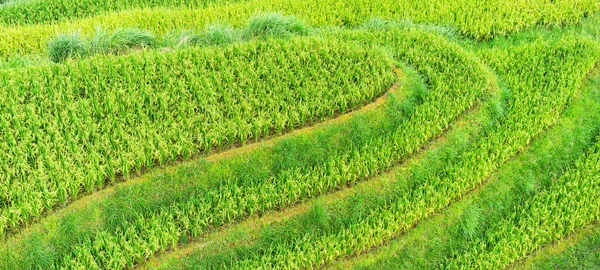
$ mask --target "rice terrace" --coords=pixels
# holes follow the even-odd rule
[[[600,269],[600,0],[7,0],[0,0],[0,269],[524,269]]]

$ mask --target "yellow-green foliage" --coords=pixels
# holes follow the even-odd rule
[[[581,83],[584,77],[594,66],[597,46],[588,40],[579,40],[569,38],[552,44],[536,43],[520,48],[515,48],[503,56],[502,63],[498,68],[509,84],[514,89],[506,116],[501,125],[487,136],[476,142],[470,150],[458,157],[439,172],[425,176],[413,175],[414,186],[402,194],[398,194],[394,201],[381,208],[372,209],[371,213],[360,221],[349,224],[334,233],[306,234],[289,245],[273,246],[267,251],[259,256],[239,262],[234,269],[276,268],[280,269],[315,268],[331,262],[343,256],[355,255],[382,244],[410,228],[417,222],[434,212],[447,206],[484,181],[500,166],[519,152],[538,134],[557,121],[560,113]],[[483,253],[476,259],[452,261],[457,265],[465,264],[457,269],[469,268],[476,265],[483,269],[494,269],[506,266],[507,261],[497,262],[495,257],[490,257]],[[581,179],[584,183],[593,181],[599,171],[597,151],[595,156],[587,163],[583,172],[577,172],[576,179]],[[591,219],[598,218],[598,207],[584,208],[585,202],[590,203],[598,196],[586,196],[578,205],[580,215],[588,218],[575,224],[580,226]],[[514,252],[525,247],[521,243],[533,245],[536,240],[520,237],[521,241],[507,247],[500,256],[522,256],[524,251]],[[555,207],[561,209],[568,209],[568,197]],[[597,184],[585,189],[590,194],[597,194]],[[535,218],[528,229],[533,230],[542,220]],[[542,197],[540,204],[550,203],[554,197]],[[492,239],[503,244],[506,239],[500,235]],[[568,194],[569,188],[563,185],[561,190]],[[565,222],[559,215],[553,218]],[[476,245],[474,251],[478,250],[482,245]],[[571,196],[576,196],[577,192],[571,192]],[[571,223],[565,224],[565,230]],[[539,235],[546,235],[542,230]],[[507,232],[513,231],[509,226]]]
[[[221,49],[203,49],[193,48],[168,52],[144,52],[124,57],[98,57],[62,65],[55,64],[0,72],[0,133],[4,137],[0,144],[0,231],[18,227],[58,204],[78,195],[80,191],[90,191],[119,174],[127,175],[132,171],[219,148],[274,133],[279,133],[360,105],[383,93],[393,83],[393,69],[386,54],[380,50],[361,48],[340,42],[308,39],[279,41],[244,43]]]
[[[257,160],[228,159],[214,163],[216,176],[199,169],[183,178],[187,181],[212,179],[201,183],[170,187],[153,198],[135,201],[135,187],[126,201],[103,201],[103,215],[74,237],[47,237],[25,233],[23,238],[9,236],[19,244],[18,249],[8,245],[0,249],[0,268],[129,269],[161,251],[219,227],[290,206],[379,175],[417,153],[490,92],[504,88],[505,98],[490,110],[490,121],[452,158],[433,165],[416,159],[406,173],[397,175],[403,191],[386,194],[381,204],[336,227],[302,233],[291,242],[273,244],[250,256],[229,262],[235,268],[317,268],[346,256],[355,255],[393,239],[433,213],[455,202],[486,180],[556,122],[600,56],[598,37],[558,33],[485,41],[536,26],[561,26],[577,23],[600,8],[599,0],[429,0],[245,0],[166,0],[33,0],[0,6],[0,59],[12,59],[6,70],[0,70],[0,238],[22,228],[55,208],[133,172],[280,133],[344,112],[373,100],[394,83],[394,61],[408,65],[422,75],[429,91],[415,97],[409,111],[390,102],[388,123],[330,133],[356,143],[306,149],[318,135],[294,136],[297,142],[252,150]],[[478,240],[465,251],[444,262],[444,267],[502,268],[545,244],[600,218],[599,193],[599,144],[544,191],[536,194],[478,239],[476,220],[463,227],[463,235]],[[44,53],[59,63],[27,64]],[[462,35],[447,38],[435,31],[442,29]],[[217,47],[194,49],[191,45],[230,44]],[[76,56],[96,53],[129,55],[98,55],[81,60]],[[318,37],[290,38],[294,33],[312,34]],[[473,208],[473,221],[484,214]],[[370,19],[372,23],[361,30],[354,30]],[[161,41],[174,47],[157,49]],[[291,152],[280,159],[277,151]],[[392,21],[386,26],[375,22]],[[149,49],[132,52],[136,47]]]
[[[23,54],[38,53],[44,50],[48,40],[58,32],[66,32],[79,29],[83,34],[91,34],[99,24],[111,29],[122,27],[131,27],[149,30],[160,36],[172,29],[202,29],[207,23],[224,22],[237,26],[244,24],[251,16],[266,12],[281,12],[285,15],[293,15],[314,26],[356,26],[373,17],[398,20],[407,19],[417,22],[435,23],[455,27],[464,35],[477,39],[488,39],[494,36],[507,34],[537,25],[561,25],[580,21],[582,17],[594,11],[600,10],[600,3],[593,0],[567,0],[555,1],[545,0],[541,1],[531,0],[507,1],[496,0],[483,2],[476,0],[446,1],[382,0],[378,1],[364,0],[309,0],[305,1],[285,0],[255,0],[226,5],[217,5],[206,8],[158,8],[126,11],[107,14],[79,20],[60,22],[56,24],[15,27],[0,27],[0,58],[6,58],[16,53]]]
[[[101,231],[90,240],[74,247],[70,254],[66,254],[54,264],[60,267],[75,268],[104,268],[117,269],[130,266],[150,255],[175,245],[186,235],[198,237],[213,227],[231,223],[251,215],[291,205],[303,199],[321,195],[341,186],[365,179],[383,171],[419,149],[428,141],[444,130],[453,119],[472,106],[478,98],[495,86],[494,80],[481,63],[461,48],[438,35],[414,30],[372,34],[359,32],[343,38],[364,40],[368,44],[389,42],[396,59],[411,63],[427,77],[427,81],[432,87],[432,93],[426,96],[422,105],[416,107],[414,112],[390,134],[370,141],[362,147],[331,157],[323,164],[307,168],[293,168],[282,172],[278,175],[269,175],[266,179],[238,180],[231,179],[203,193],[188,197],[185,202],[174,204],[150,215],[140,216],[131,222],[125,223],[115,232]],[[132,247],[137,251],[129,252],[127,248]],[[449,70],[460,71],[453,75]],[[111,255],[98,256],[105,252]]]
[[[497,224],[485,239],[474,244],[471,249],[460,255],[450,263],[450,268],[461,269],[465,267],[483,268],[488,269],[505,267],[532,252],[545,243],[556,241],[582,227],[600,219],[600,139],[587,155],[578,160],[574,166],[559,178],[555,180],[550,189],[535,196],[508,218]]]
[[[0,23],[7,25],[16,25],[46,23],[50,23],[62,20],[80,18],[97,15],[103,13],[128,9],[148,7],[204,7],[214,3],[218,3],[235,2],[224,0],[50,0],[25,0],[18,3],[11,3],[4,6],[0,6]],[[2,0],[1,3],[6,0]]]

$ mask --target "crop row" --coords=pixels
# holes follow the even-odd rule
[[[488,1],[484,4],[473,0],[462,0],[450,2],[441,0],[422,2],[406,0],[398,1],[374,1],[354,0],[350,2],[337,0],[328,0],[323,4],[339,11],[328,10],[328,14],[343,14],[341,24],[350,25],[362,22],[360,18],[377,16],[384,17],[393,16],[394,19],[411,19],[416,21],[448,24],[459,28],[464,34],[478,39],[491,37],[517,31],[521,28],[538,24],[547,25],[559,25],[572,21],[578,21],[581,16],[599,8],[597,3],[589,0],[535,1],[519,0],[508,3],[496,0]],[[191,1],[175,0],[160,1],[156,0],[143,1],[137,0],[132,1],[118,0],[57,0],[55,1],[24,1],[0,7],[0,24],[9,25],[20,25],[46,23],[84,18],[111,12],[143,8],[186,8],[199,9],[209,7],[220,7],[228,5],[236,5],[251,8],[256,12],[270,6],[261,5],[259,1],[221,0],[195,0]],[[276,11],[282,7],[300,6],[314,8],[315,1],[305,4],[286,1],[271,1],[267,3]]]
[[[113,231],[102,231],[80,244],[73,247],[72,251],[57,260],[53,265],[74,268],[121,268],[138,263],[156,252],[176,244],[187,236],[199,236],[214,227],[237,221],[251,215],[287,206],[301,200],[329,192],[334,189],[376,175],[419,149],[425,143],[444,130],[451,121],[474,104],[479,97],[493,86],[493,80],[482,65],[459,47],[436,35],[417,31],[394,31],[370,38],[376,40],[391,39],[397,59],[410,63],[425,76],[432,90],[405,120],[400,122],[386,134],[365,140],[360,146],[339,151],[333,150],[319,162],[286,168],[277,168],[260,173],[258,178],[248,178],[246,172],[235,178],[230,174],[225,174],[222,181],[196,194],[190,194],[185,200],[146,214],[136,214],[132,220],[122,223]],[[265,164],[257,163],[250,168],[264,168]],[[450,74],[448,70],[460,70],[460,75]]]
[[[555,269],[559,268],[568,269],[593,269],[600,265],[600,231],[597,223],[587,227],[582,231],[577,232],[575,236],[571,236],[563,241],[556,243],[556,246],[550,246],[536,254],[532,263],[525,266],[531,269]],[[567,249],[555,248],[560,245],[565,245]]]
[[[596,137],[595,142],[586,153],[578,158],[574,165],[560,176],[544,183],[545,188],[513,208],[509,215],[491,225],[479,239],[472,244],[471,248],[459,254],[453,266],[458,267],[465,265],[488,268],[496,268],[510,265],[543,246],[560,239],[580,229],[584,226],[600,220],[600,209],[597,204],[600,199],[597,187],[600,173],[600,137]],[[585,112],[579,112],[577,116],[586,122],[576,129],[581,129],[590,134],[597,134],[600,127],[595,116],[599,111],[597,107]],[[592,79],[593,95],[583,96],[596,105],[599,99],[598,92],[599,78]],[[555,152],[555,156],[547,157],[559,160],[571,155],[571,152]]]
[[[106,14],[81,20],[59,22],[54,24],[32,25],[17,27],[10,26],[0,27],[0,58],[7,59],[17,54],[24,55],[41,53],[45,50],[48,40],[57,33],[78,30],[84,35],[91,35],[98,26],[103,26],[110,30],[122,27],[138,28],[150,31],[158,35],[162,35],[173,29],[201,29],[212,23],[221,23],[240,26],[253,16],[264,12],[280,12],[286,15],[293,15],[313,26],[357,26],[374,17],[392,20],[411,20],[421,23],[436,23],[457,28],[464,35],[478,39],[488,39],[494,36],[506,34],[539,24],[546,25],[561,25],[578,22],[587,14],[600,10],[600,3],[592,0],[533,1],[525,0],[507,2],[503,1],[488,1],[484,4],[474,0],[451,1],[414,1],[410,0],[398,1],[387,0],[381,1],[353,0],[354,1],[328,0],[291,1],[287,0],[262,1],[256,0],[202,8],[162,8],[133,10]],[[4,12],[8,13],[12,9],[20,9],[21,5],[0,8],[0,14]],[[44,15],[32,15],[32,18],[44,18]],[[20,14],[29,14],[20,10],[14,12]],[[46,1],[31,1],[37,3],[49,3]],[[68,0],[78,3],[82,1]]]
[[[12,269],[49,268],[48,260],[62,255],[74,245],[83,242],[100,230],[111,232],[126,225],[140,215],[151,214],[172,204],[186,202],[190,196],[201,192],[208,187],[234,179],[241,181],[253,181],[267,175],[276,175],[281,171],[293,168],[308,168],[319,163],[332,154],[363,145],[370,139],[366,134],[386,134],[403,118],[407,116],[426,94],[424,85],[417,73],[405,67],[398,74],[398,81],[387,96],[359,110],[327,122],[257,144],[244,146],[240,149],[232,149],[220,154],[213,155],[151,172],[133,181],[121,183],[95,196],[86,197],[79,201],[45,217],[28,229],[6,239],[0,246],[0,269]],[[384,99],[391,104],[383,103]]]
[[[406,162],[397,166],[382,174],[359,184],[328,195],[304,202],[300,206],[272,213],[217,231],[199,239],[198,243],[189,243],[180,249],[155,257],[149,264],[143,265],[141,269],[228,269],[238,261],[264,253],[266,249],[283,243],[290,245],[307,232],[325,233],[339,229],[346,224],[368,215],[371,209],[384,206],[388,199],[396,193],[405,192],[408,182],[400,183],[396,180],[410,174],[427,174],[446,165],[459,153],[469,148],[475,138],[482,136],[491,123],[498,119],[494,111],[502,99],[497,90],[488,94],[493,96],[486,97],[482,104],[478,104],[455,121],[447,131]],[[253,224],[247,227],[247,223]]]
[[[484,239],[473,244],[473,248],[462,254],[448,267],[457,269],[465,266],[481,268],[501,268],[509,265],[543,245],[559,239],[590,223],[600,220],[600,157],[600,139],[587,155],[578,160],[575,166],[561,177],[553,181],[551,188],[524,203],[520,209],[497,224]]]
[[[148,7],[163,7],[167,8],[180,7],[184,7],[201,8],[216,4],[223,4],[237,1],[227,0],[132,0],[82,0],[78,1],[70,0],[56,0],[52,1],[34,0],[28,0],[15,3],[9,3],[4,6],[0,5],[0,23],[7,25],[21,25],[26,24],[49,23],[69,19],[74,19],[97,15],[108,12]]]
[[[241,44],[221,49],[187,49],[164,53],[156,52],[137,54],[125,57],[102,57],[60,65],[51,65],[0,72],[0,132],[4,134],[0,147],[0,205],[2,209],[0,228],[2,234],[40,216],[42,212],[77,196],[80,191],[89,192],[103,185],[107,179],[159,164],[255,139],[274,133],[280,133],[358,106],[382,94],[393,83],[393,68],[386,54],[382,50],[361,48],[338,42],[309,39],[282,42],[278,41]]]
[[[538,190],[547,189],[556,175],[560,175],[580,157],[584,156],[586,147],[593,146],[595,137],[600,127],[599,91],[588,86],[582,96],[578,96],[576,100],[562,116],[557,125],[535,142],[525,155],[510,161],[492,178],[497,178],[481,192],[477,192],[475,196],[452,205],[449,210],[452,214],[445,213],[425,222],[420,222],[417,228],[399,239],[392,241],[395,245],[377,250],[375,257],[365,256],[351,259],[361,262],[358,269],[379,269],[396,268],[423,269],[438,268],[453,262],[453,255],[459,254],[471,247],[484,229],[494,232],[496,223],[512,213],[513,208],[517,208],[531,196],[533,186]],[[309,232],[323,234],[333,230],[341,230],[345,223],[352,222],[369,211],[364,209],[375,209],[384,205],[381,199],[395,192],[403,192],[398,187],[411,183],[398,176],[397,188],[392,188],[388,185],[380,186],[375,192],[362,190],[359,194],[339,200],[328,202],[326,208],[317,202],[311,210],[279,224],[273,224],[240,237],[243,244],[233,247],[229,239],[215,245],[220,247],[210,247],[214,242],[199,247],[192,253],[181,258],[172,257],[161,264],[161,269],[230,269],[235,262],[264,253],[269,247],[274,248],[281,244],[293,246],[295,241]],[[423,174],[452,163],[458,153],[470,147],[462,141],[473,140],[473,136],[459,130],[472,128],[461,125],[457,130],[452,131],[451,136],[441,149],[428,152],[428,157],[416,163],[407,170],[411,174]],[[347,262],[343,262],[333,269],[348,268]],[[480,266],[484,268],[499,268],[499,266]],[[474,265],[464,264],[460,266],[470,268]],[[477,126],[474,122],[466,126]],[[253,239],[246,245],[248,238]]]
[[[511,160],[492,176],[488,184],[455,203],[438,215],[420,222],[416,227],[375,252],[343,262],[353,264],[360,269],[385,269],[400,265],[404,268],[419,269],[431,269],[452,263],[456,256],[462,254],[485,236],[487,231],[493,232],[499,222],[519,210],[522,205],[536,194],[549,189],[554,180],[574,165],[577,160],[586,154],[586,150],[592,147],[600,130],[600,78],[596,77],[589,82],[569,105],[568,109],[561,116],[558,123],[533,142],[526,152]],[[597,72],[591,76],[597,76]]]
[[[153,213],[172,204],[186,202],[189,197],[211,186],[233,179],[248,181],[293,168],[306,168],[320,163],[334,152],[339,152],[363,145],[371,138],[365,134],[386,134],[394,127],[396,122],[407,116],[426,94],[424,85],[417,73],[405,67],[398,74],[398,81],[385,97],[379,98],[376,102],[351,113],[315,126],[304,128],[296,132],[255,144],[244,146],[240,149],[233,149],[217,154],[150,172],[133,181],[121,183],[94,196],[84,197],[79,201],[45,217],[28,229],[6,239],[0,246],[0,269],[11,269],[50,268],[48,262],[69,250],[71,246],[81,243],[101,229],[111,232],[142,215]],[[391,102],[388,106],[381,101]]]
[[[373,209],[371,213],[358,222],[351,223],[336,231],[323,233],[309,233],[296,237],[294,242],[265,248],[263,253],[251,258],[237,263],[235,269],[274,268],[293,268],[318,267],[345,256],[360,253],[379,245],[405,231],[418,221],[447,206],[484,181],[500,166],[527,146],[531,140],[556,121],[565,105],[579,86],[585,75],[595,64],[595,43],[574,38],[568,38],[552,44],[537,43],[520,48],[513,48],[505,53],[493,52],[488,57],[492,59],[500,59],[494,66],[504,80],[513,89],[507,108],[507,113],[495,130],[477,142],[471,150],[461,155],[453,162],[434,174],[422,175],[414,175],[415,179],[408,179],[413,185],[404,192],[397,193],[395,198],[382,207]]]

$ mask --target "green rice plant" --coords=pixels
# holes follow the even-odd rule
[[[75,32],[68,34],[63,34],[59,35],[53,39],[48,43],[48,54],[52,62],[60,62],[82,56],[87,54],[89,50],[86,43],[79,33]]]
[[[594,139],[600,130],[600,114],[598,90],[587,86],[583,95],[579,96],[560,120],[558,125],[553,127],[529,148],[526,154],[508,162],[494,178],[498,178],[480,192],[476,192],[471,198],[454,203],[441,215],[429,221],[419,223],[408,235],[392,241],[394,246],[379,248],[374,255],[371,249],[365,256],[352,257],[351,262],[343,261],[330,268],[381,269],[424,269],[443,268],[446,259],[452,260],[453,255],[462,253],[463,248],[467,249],[485,233],[485,228],[493,226],[504,217],[511,215],[510,199],[517,207],[523,200],[518,200],[518,195],[513,188],[520,182],[529,178],[544,182],[561,174],[580,157],[584,156],[586,147],[592,146]],[[352,195],[341,200],[335,199],[327,204],[319,206],[320,215],[328,217],[328,224],[338,224],[327,230],[319,229],[309,223],[298,224],[298,220],[310,219],[310,215],[299,214],[289,220],[267,226],[263,231],[274,232],[263,236],[262,229],[258,232],[252,231],[246,237],[252,239],[236,246],[224,241],[225,252],[200,248],[191,253],[187,249],[185,258],[160,259],[165,263],[151,269],[229,269],[237,261],[252,258],[275,246],[287,244],[291,245],[304,234],[322,235],[334,230],[342,230],[344,224],[359,220],[356,215],[368,215],[368,210],[362,210],[349,206],[339,207],[357,200]],[[458,158],[454,154],[443,153],[461,153],[473,146],[467,142],[486,135],[484,122],[493,122],[494,115],[490,115],[482,121],[474,122],[466,121],[450,133],[441,148],[427,151],[426,157],[408,168],[406,175],[418,174],[413,168],[419,168],[430,173],[436,167],[446,167]],[[357,198],[390,198],[390,194],[405,192],[387,186],[369,185],[377,190],[372,194],[361,190]],[[485,102],[492,105],[504,99],[503,94]],[[365,208],[373,210],[382,207],[386,202],[367,205]],[[409,183],[398,176],[399,183],[391,184],[401,186]],[[480,117],[489,114],[484,110],[473,112]],[[477,233],[464,234],[476,227]],[[479,130],[474,136],[467,130]],[[402,174],[402,169],[389,175]],[[471,223],[476,219],[477,227]],[[355,260],[361,264],[354,265]]]
[[[79,192],[90,192],[106,183],[114,182],[117,176],[164,164],[169,161],[209,152],[274,134],[280,134],[296,127],[335,115],[365,103],[382,94],[393,82],[393,68],[387,54],[380,50],[367,50],[347,43],[314,39],[296,39],[286,41],[252,42],[221,48],[192,48],[167,52],[148,52],[119,57],[97,57],[61,65],[42,66],[0,72],[3,112],[0,125],[3,134],[10,134],[0,144],[3,157],[0,162],[0,203],[2,210],[0,225],[3,234],[33,220],[58,204],[78,196]],[[322,54],[305,54],[317,50]],[[302,104],[295,111],[293,104]],[[39,147],[29,147],[34,142]],[[22,133],[15,130],[29,130]]]
[[[166,205],[146,214],[137,213],[131,217],[117,223],[112,229],[93,234],[88,239],[57,257],[55,265],[70,267],[91,267],[95,265],[101,267],[123,267],[143,259],[148,255],[126,252],[122,245],[150,246],[149,254],[164,250],[186,235],[196,237],[215,227],[231,223],[252,215],[287,206],[302,200],[329,192],[340,186],[351,184],[379,173],[420,149],[422,145],[444,130],[447,125],[476,102],[477,98],[493,86],[494,80],[483,66],[461,48],[434,34],[418,31],[405,30],[370,36],[366,33],[356,33],[355,37],[373,41],[393,40],[396,56],[413,64],[423,71],[434,89],[407,119],[399,119],[394,128],[388,133],[371,140],[358,140],[361,144],[342,151],[336,151],[322,159],[318,155],[306,165],[278,168],[275,174],[269,174],[263,170],[270,168],[269,159],[258,157],[257,161],[239,160],[244,165],[239,178],[229,173],[219,176],[210,176],[215,182],[197,193],[190,193],[184,200]],[[100,255],[109,248],[121,251],[113,258],[124,258],[119,266],[111,264],[109,257]],[[444,73],[445,67],[462,70],[461,77]],[[249,171],[258,170],[256,178],[248,178]],[[164,222],[165,226],[153,227],[154,222]],[[154,235],[161,235],[157,244]],[[454,97],[450,103],[447,97]],[[419,55],[428,55],[424,59]],[[459,87],[467,84],[471,87]],[[327,76],[331,79],[338,76]]]
[[[396,194],[404,192],[398,188],[395,179],[397,175],[404,175],[413,165],[397,166],[389,172],[372,179],[367,183],[351,188],[351,192],[344,192],[327,196],[324,203],[318,198],[310,202],[311,206],[307,212],[303,211],[288,219],[266,225],[260,229],[248,232],[247,239],[238,244],[230,243],[226,238],[221,245],[227,248],[213,250],[211,247],[198,249],[190,253],[188,249],[184,258],[172,258],[172,260],[162,257],[158,259],[163,262],[159,267],[149,267],[153,269],[228,269],[241,260],[254,257],[277,245],[291,245],[305,234],[325,234],[337,231],[349,224],[368,216],[370,211],[384,205]],[[459,121],[464,124],[457,125],[444,135],[445,139],[439,140],[439,148],[435,146],[424,153],[426,157],[418,162],[424,168],[441,167],[454,158],[446,153],[468,149],[469,145],[468,140],[480,136],[481,130],[478,126],[487,119],[482,111],[475,111],[468,114]],[[397,115],[389,111],[394,110],[404,111],[394,104],[387,103],[393,108],[386,108],[386,115]],[[414,94],[419,95],[421,85],[414,85],[411,96],[407,96],[409,101]],[[388,268],[392,269],[397,268],[402,264],[396,264]],[[370,122],[363,124],[368,126]]]
[[[596,143],[588,153],[577,161],[576,165],[555,181],[549,189],[534,196],[514,213],[494,226],[483,240],[477,242],[471,249],[455,258],[447,267],[454,269],[458,269],[465,266],[483,268],[503,267],[511,264],[516,260],[532,252],[544,243],[551,243],[588,224],[600,220],[600,207],[597,203],[600,199],[600,153],[600,143]]]
[[[560,119],[558,123],[537,139],[533,143],[525,152],[502,167],[483,188],[455,203],[438,215],[419,223],[417,227],[368,256],[361,256],[349,262],[356,264],[358,269],[370,269],[393,268],[396,264],[406,268],[424,269],[439,268],[454,261],[456,256],[470,250],[474,244],[484,239],[487,234],[496,230],[497,223],[514,214],[518,209],[535,195],[549,189],[553,182],[573,166],[575,162],[586,154],[586,150],[594,145],[595,139],[600,132],[600,81],[596,72],[591,75],[593,79],[587,82],[580,95],[576,96]],[[461,224],[468,222],[468,216],[463,217],[461,212],[471,207],[475,207],[485,214],[480,217],[476,238],[466,238],[462,233]],[[520,265],[512,265],[520,269]],[[531,186],[536,187],[532,192]]]
[[[259,14],[251,17],[244,33],[247,38],[263,38],[263,39],[271,37],[284,38],[294,35],[307,35],[309,32],[309,27],[300,20],[293,16],[285,16],[278,13],[265,13],[263,14]]]
[[[17,53],[24,55],[40,53],[46,48],[47,40],[57,33],[78,29],[83,35],[90,35],[97,25],[104,25],[110,30],[126,27],[144,29],[160,36],[174,29],[202,30],[206,25],[219,22],[237,27],[244,26],[249,18],[262,12],[276,11],[282,14],[289,14],[312,26],[334,26],[355,27],[374,17],[395,21],[410,20],[416,23],[434,23],[454,28],[462,35],[478,40],[484,40],[540,25],[562,25],[579,23],[585,16],[600,10],[600,4],[594,0],[566,0],[559,3],[550,0],[538,1],[522,0],[508,2],[496,0],[487,2],[483,6],[480,1],[464,0],[451,2],[445,1],[381,0],[377,1],[355,0],[352,4],[339,0],[318,0],[299,1],[277,0],[271,1],[253,0],[238,2],[226,5],[216,5],[205,8],[173,8],[132,10],[105,14],[89,18],[55,23],[15,27],[11,26],[0,26],[0,57],[6,59]],[[0,12],[10,13],[9,17],[22,17],[29,13],[27,5],[18,7],[19,11],[3,8]],[[45,7],[44,12],[53,13],[52,8],[45,2],[33,1]],[[69,13],[56,12],[62,16]],[[14,21],[19,19],[11,18],[5,20]],[[78,11],[82,9],[72,9]]]
[[[236,179],[247,184],[260,181],[268,173],[264,170],[271,170],[275,174],[280,171],[294,169],[293,164],[275,167],[281,160],[288,160],[295,155],[289,149],[302,148],[309,141],[319,146],[311,148],[320,156],[324,155],[322,149],[330,156],[368,143],[352,140],[354,133],[362,133],[362,130],[376,130],[375,134],[391,132],[394,128],[390,126],[397,120],[389,117],[387,106],[381,105],[375,110],[368,109],[360,114],[353,114],[351,119],[338,121],[317,127],[303,136],[292,136],[277,142],[275,146],[257,148],[248,155],[243,154],[214,162],[202,160],[182,167],[175,172],[156,175],[146,182],[118,188],[112,196],[90,204],[55,220],[46,218],[32,231],[37,232],[41,227],[46,233],[44,238],[32,238],[30,231],[24,232],[23,237],[8,245],[0,245],[0,268],[51,268],[52,262],[45,264],[48,260],[36,263],[25,259],[23,255],[37,251],[30,250],[30,246],[47,246],[49,252],[43,255],[56,259],[69,252],[70,247],[85,242],[87,238],[94,235],[101,228],[110,233],[125,227],[130,222],[134,221],[141,215],[154,213],[171,205],[188,203],[190,197],[205,189]],[[403,72],[410,74],[410,80],[401,80],[400,86],[406,87],[407,92],[421,91],[412,87],[422,88],[419,75],[407,68],[403,68]],[[323,159],[314,155],[306,155],[311,160],[295,166],[296,169],[301,168],[307,169],[320,163]],[[182,217],[183,224],[188,226],[194,223],[194,217],[187,221]],[[405,89],[397,89],[395,93],[404,94]],[[189,235],[183,234],[181,240],[189,239]],[[411,98],[405,102],[414,102]],[[60,228],[56,228],[56,224],[61,224]],[[78,226],[71,226],[74,222]],[[414,94],[405,93],[410,96]]]
[[[420,178],[409,180],[410,185],[401,192],[395,192],[396,198],[380,207],[374,208],[365,218],[347,225],[333,233],[317,234],[306,234],[295,237],[294,242],[268,247],[255,256],[237,262],[229,269],[250,269],[258,267],[275,268],[299,268],[323,266],[341,257],[359,254],[384,243],[412,227],[418,221],[447,206],[467,192],[485,181],[496,169],[526,146],[533,136],[542,132],[557,120],[562,110],[581,83],[585,76],[593,67],[596,61],[597,45],[589,40],[574,37],[562,39],[550,45],[539,41],[519,48],[511,48],[509,53],[513,58],[504,59],[502,66],[497,67],[508,83],[514,87],[506,116],[501,125],[493,132],[475,142],[472,148],[459,156],[454,162]],[[480,249],[485,250],[487,244],[475,245],[474,252],[465,253],[468,259],[452,261],[454,266],[461,267],[499,268],[505,264],[497,264],[502,257],[489,257],[490,253],[476,251]],[[597,171],[599,162],[594,158],[585,164],[591,165],[582,177],[588,181],[594,181],[592,175],[600,175]],[[516,255],[515,250],[522,252],[524,245],[517,245],[506,247],[507,255]],[[594,201],[594,197],[584,197],[580,205],[588,205]],[[543,73],[548,76],[534,76],[524,81],[522,76]],[[531,238],[513,238],[522,239],[521,243],[536,242]],[[587,216],[593,218],[596,208],[592,207]],[[503,242],[504,237],[495,236],[491,239]],[[558,85],[553,80],[557,77],[563,78]],[[538,211],[530,214],[539,218]],[[566,202],[556,206],[565,208]],[[496,60],[499,55],[494,55],[489,57]],[[540,224],[540,219],[530,224]],[[599,190],[591,186],[588,190]],[[413,174],[410,178],[419,177]],[[543,203],[551,202],[550,198]],[[514,230],[508,227],[507,232]]]

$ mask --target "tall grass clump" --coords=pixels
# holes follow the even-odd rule
[[[90,52],[94,54],[101,53],[109,53],[111,50],[111,37],[105,29],[101,27],[96,27],[94,33],[89,41],[89,44]]]
[[[196,45],[204,46],[221,45],[229,44],[234,42],[238,39],[238,35],[235,30],[231,27],[227,25],[210,25],[197,39],[193,39],[192,42]]]
[[[89,49],[86,42],[78,32],[72,32],[74,33],[62,34],[58,35],[58,36],[50,41],[48,47],[48,51],[50,59],[54,62],[61,62],[67,59],[73,58],[87,54]]]
[[[163,38],[161,42],[162,47],[169,48],[183,48],[187,47],[192,46],[195,41],[199,39],[199,35],[194,32],[189,30],[175,30],[167,33]]]
[[[156,46],[157,42],[156,38],[152,33],[136,28],[123,28],[115,30],[109,39],[111,52],[117,53],[129,50],[135,48],[151,48]]]
[[[286,16],[276,13],[266,13],[253,16],[250,20],[245,32],[245,38],[264,38],[275,37],[284,38],[293,35],[308,35],[310,28],[302,21],[293,16]]]
[[[215,24],[213,25],[209,25],[203,32],[199,33],[188,30],[180,30],[172,31],[166,34],[163,39],[161,45],[167,48],[183,48],[191,46],[220,46],[230,44],[240,40],[239,31],[228,25],[223,25]]]
[[[54,62],[61,62],[70,58],[75,58],[98,54],[120,54],[133,49],[151,48],[155,48],[158,44],[156,37],[150,32],[136,28],[122,28],[115,30],[111,35],[103,27],[97,27],[90,38],[86,39],[76,32],[67,34],[60,34],[49,42],[48,51],[50,59]]]

